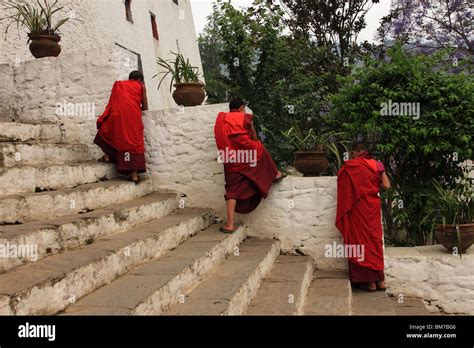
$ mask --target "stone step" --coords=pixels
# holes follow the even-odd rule
[[[308,290],[306,304],[304,310],[304,315],[319,315],[323,316],[332,315],[347,315],[351,314],[351,302],[352,298],[350,281],[347,272],[341,271],[321,271],[317,270],[314,275],[314,278]]]
[[[213,225],[185,242],[173,250],[124,275],[107,285],[86,296],[77,302],[68,307],[64,314],[73,315],[160,315],[184,298],[184,294],[186,294],[214,271],[242,242],[246,237],[246,227],[240,227],[234,235],[228,235],[218,232],[219,226]]]
[[[163,314],[167,315],[242,315],[247,309],[250,303],[255,296],[262,282],[271,271],[276,260],[280,253],[280,242],[275,240],[263,240],[251,238],[243,242],[236,253],[232,254],[215,272],[212,276],[205,280],[186,296],[184,301],[178,303],[168,311]]]
[[[36,220],[46,220],[69,215],[88,212],[115,204],[123,203],[130,200],[153,193],[154,189],[153,184],[151,180],[144,180],[139,185],[123,180],[117,180],[104,181],[83,185],[69,189],[61,189],[54,191],[35,193],[25,193],[0,197],[0,224],[15,224],[28,222]]]
[[[81,144],[88,143],[92,144],[97,130],[96,130],[94,122],[85,122],[81,123],[75,122],[51,123],[47,124],[34,124],[11,122],[0,122],[0,142],[31,142],[29,141],[57,144]]]
[[[314,263],[311,257],[303,256],[299,256],[281,255],[278,258],[269,276],[265,279],[248,309],[245,315],[302,315],[308,289],[312,281],[314,270]]]
[[[392,305],[396,314],[402,316],[424,316],[439,315],[439,313],[433,313],[428,310],[421,299],[417,298],[405,297],[397,297],[393,296],[395,297],[390,297]]]
[[[0,247],[4,246],[10,250],[9,257],[0,257],[0,273],[4,272],[26,263],[34,262],[45,257],[88,244],[97,239],[113,233],[121,232],[143,223],[168,215],[179,207],[180,195],[175,193],[152,193],[152,194],[123,203],[96,210],[88,213],[72,215],[53,220],[36,221],[19,225],[6,225],[0,226]],[[19,255],[15,254],[14,250],[21,250],[25,250]]]
[[[368,292],[362,289],[354,288],[352,292],[353,293],[352,300],[352,315],[363,316],[392,316],[396,315],[396,313],[391,300],[386,292],[380,291],[372,292]]]
[[[52,144],[30,143],[0,143],[0,167],[7,167],[46,164],[63,164],[90,161],[98,160],[103,154],[100,148],[92,144],[88,145],[78,144]]]
[[[0,195],[8,195],[20,193],[33,192],[40,190],[55,190],[61,188],[70,188],[85,184],[97,182],[103,179],[111,179],[117,177],[115,166],[111,164],[100,163],[96,162],[84,162],[80,163],[61,165],[46,165],[24,166],[5,168],[0,168]]]
[[[0,315],[52,315],[64,310],[68,305],[97,289],[105,285],[134,268],[175,248],[190,237],[209,226],[215,218],[209,210],[183,209],[177,214],[164,217],[141,225],[121,233],[117,233],[95,241],[90,245],[49,257],[32,264],[25,265],[0,275]]]

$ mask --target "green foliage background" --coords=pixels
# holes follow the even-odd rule
[[[398,46],[387,51],[385,47],[365,43],[351,48],[349,56],[344,57],[334,50],[334,45],[326,45],[308,35],[301,35],[301,26],[295,34],[285,24],[285,13],[277,6],[267,6],[265,1],[256,0],[253,7],[237,10],[227,1],[216,1],[205,33],[199,40],[210,103],[226,103],[231,96],[239,96],[245,99],[256,116],[257,130],[277,162],[283,166],[291,164],[294,150],[280,133],[296,123],[304,130],[315,128],[347,133],[350,141],[363,140],[385,165],[392,180],[393,189],[384,193],[383,208],[386,236],[393,243],[407,245],[422,245],[431,241],[428,227],[433,221],[421,221],[427,207],[426,193],[433,190],[432,180],[436,179],[447,187],[453,186],[456,179],[462,175],[461,162],[474,157],[474,89],[472,77],[464,72],[472,68],[472,59],[465,62],[469,67],[452,67],[452,51],[442,51],[434,55],[416,54]],[[421,116],[418,121],[409,116],[381,116],[381,103],[389,101],[400,103],[421,103]],[[406,238],[399,240],[399,230],[406,232]],[[357,30],[364,27],[359,18]],[[343,28],[343,35],[348,38],[347,28]],[[336,174],[333,164],[330,175]]]
[[[474,157],[474,83],[472,77],[461,72],[453,73],[449,65],[443,64],[444,58],[449,52],[444,51],[431,56],[421,55],[410,55],[399,46],[389,50],[386,60],[371,59],[366,61],[364,67],[358,69],[351,76],[344,78],[343,87],[332,98],[332,120],[336,127],[348,132],[353,137],[361,137],[372,146],[372,149],[385,164],[394,186],[393,190],[386,193],[385,217],[393,216],[396,221],[391,232],[393,235],[399,227],[411,232],[408,241],[413,244],[425,244],[428,239],[428,225],[422,222],[426,205],[426,193],[433,189],[433,178],[451,187],[457,178],[463,175],[463,169],[459,164]],[[390,100],[400,103],[420,103],[420,118],[408,116],[381,116],[381,104]],[[391,201],[397,202],[392,210]]]

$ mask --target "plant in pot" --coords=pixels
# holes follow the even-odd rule
[[[198,68],[191,65],[190,61],[184,57],[181,53],[171,53],[175,58],[171,60],[166,60],[159,57],[157,60],[157,64],[165,70],[152,77],[154,78],[160,75],[163,75],[160,81],[158,88],[160,88],[166,77],[171,76],[170,89],[171,93],[173,86],[176,88],[173,94],[173,98],[178,105],[188,107],[201,105],[206,97],[205,90],[205,86],[199,78],[200,74]]]
[[[58,0],[54,1],[52,4],[47,0],[36,0],[35,4],[10,0],[3,3],[1,7],[8,15],[0,19],[8,22],[6,27],[5,34],[7,34],[11,26],[15,23],[18,30],[22,27],[26,28],[28,32],[28,42],[30,51],[35,58],[52,57],[57,57],[61,52],[59,29],[71,18],[64,18],[59,20],[53,25],[52,16],[64,9],[64,6],[58,6]]]
[[[425,195],[428,199],[427,204],[427,212],[423,218],[422,223],[430,220],[433,221],[432,230],[436,232],[436,240],[451,252],[456,252],[461,255],[474,244],[474,185],[469,177],[465,175],[451,188],[444,186],[436,180],[433,181],[433,191]]]
[[[327,131],[327,130],[316,132],[313,127],[304,132],[298,124],[294,123],[287,131],[281,133],[288,141],[294,151],[294,167],[306,177],[319,176],[327,171],[329,166],[328,153],[332,153],[336,159],[338,169],[342,164],[342,158],[337,145],[341,145],[348,152],[347,147],[348,141],[341,140],[337,140],[337,137],[343,136],[344,133]]]

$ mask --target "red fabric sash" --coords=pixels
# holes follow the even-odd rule
[[[105,141],[114,148],[120,151],[138,154],[144,154],[145,150],[144,145],[144,137],[141,106],[143,98],[143,86],[141,82],[133,80],[119,81],[115,82],[108,104],[102,116],[98,117],[97,124],[100,134]]]
[[[256,150],[256,159],[260,160],[263,155],[264,148],[262,142],[251,139],[251,128],[253,120],[253,115],[241,113],[242,112],[231,112],[227,113],[221,112],[217,117],[214,129],[216,144],[218,149],[221,153],[226,152],[230,154],[243,150],[248,151]],[[250,163],[224,163],[225,169],[230,172],[239,172],[250,167]]]
[[[380,175],[377,170],[377,162],[369,156],[365,156],[345,162],[338,175],[337,209],[336,226],[343,236],[345,245],[360,246],[364,246],[364,260],[362,261],[357,257],[349,257],[349,261],[357,265],[375,270],[384,270],[383,249],[383,235],[381,221],[381,202],[378,193],[380,189]]]

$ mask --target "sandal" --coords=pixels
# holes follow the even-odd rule
[[[226,229],[223,227],[222,227],[218,230],[221,232],[227,234],[232,234],[236,232],[238,230],[230,230]]]
[[[274,180],[274,183],[281,183],[287,176],[287,174],[284,174],[282,173],[281,177],[277,179]]]

